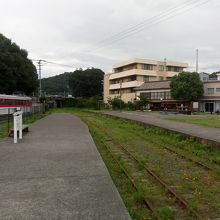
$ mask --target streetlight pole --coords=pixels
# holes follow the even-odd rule
[[[196,53],[196,71],[198,74],[198,62],[199,50],[197,48]]]
[[[122,95],[121,91],[122,87],[122,82],[120,82],[120,111],[121,113],[121,108],[122,106],[121,107],[122,103]]]

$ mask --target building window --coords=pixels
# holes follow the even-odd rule
[[[141,69],[148,70],[153,70],[153,65],[151,64],[141,64]]]
[[[110,94],[119,94],[119,90],[110,90]]]
[[[207,92],[209,96],[210,95],[214,94],[214,88],[207,88]]]
[[[163,81],[164,79],[164,77],[160,76],[158,77],[159,81]]]
[[[142,97],[145,97],[151,100],[158,100],[167,99],[171,99],[171,92],[167,91],[169,92],[146,92],[140,93],[141,98]]]
[[[149,80],[149,76],[143,76],[143,80],[144,82],[148,82]]]
[[[174,72],[180,72],[180,68],[178,67],[174,67]]]
[[[220,88],[216,88],[216,92],[220,93],[218,92],[220,92]]]
[[[136,79],[136,75],[132,75],[134,76],[131,76],[130,80],[131,78],[131,81],[135,81]]]
[[[110,84],[116,84],[118,82],[115,80],[110,80]]]
[[[139,96],[144,97],[148,99],[151,99],[151,92],[144,92],[139,94],[141,95]]]
[[[159,71],[164,71],[164,65],[159,65]]]
[[[134,92],[133,88],[129,88],[127,89],[123,89],[121,90],[121,94],[132,93]],[[120,92],[119,93],[120,95]]]
[[[172,71],[172,67],[170,66],[166,66],[166,71]]]
[[[171,92],[165,92],[165,99],[171,99]]]

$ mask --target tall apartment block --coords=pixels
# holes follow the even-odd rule
[[[108,98],[121,97],[124,102],[133,101],[137,98],[136,95],[135,88],[138,87],[145,82],[150,81],[154,81],[169,80],[174,76],[178,74],[188,67],[187,63],[174,62],[168,61],[157,61],[145,59],[135,59],[137,58],[113,65],[113,73],[105,74],[104,79],[104,101],[107,102]]]

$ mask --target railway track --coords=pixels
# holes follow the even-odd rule
[[[206,170],[212,171],[213,172],[219,175],[220,175],[220,170],[219,170],[215,168],[213,168],[197,160],[191,158],[178,152],[173,149],[166,146],[161,146],[161,148],[163,148],[168,151],[174,154],[180,158],[181,158],[193,163],[198,166],[204,168]],[[147,140],[148,141],[144,136],[145,135],[137,134],[138,136]]]
[[[106,146],[107,151],[108,151],[115,162],[116,162],[123,172],[125,174],[132,184],[134,188],[135,188],[137,192],[140,192],[141,191],[138,186],[134,180],[134,179],[126,170],[121,164],[119,159],[117,159],[117,158],[110,148]],[[148,208],[149,210],[153,212],[155,211],[155,207],[154,206],[147,198],[143,198],[144,205],[145,204]]]
[[[143,169],[148,176],[144,175],[146,176],[141,178],[145,178],[144,181],[148,182],[148,184],[153,184],[151,183],[153,182],[149,183],[149,176],[159,185],[163,187],[162,188],[166,190],[168,199],[170,199],[170,197],[174,197],[176,201],[173,209],[180,210],[184,208],[184,210],[189,212],[195,217],[198,219],[204,220],[204,219],[196,210],[192,209],[192,208],[186,200],[181,197],[168,185],[157,175],[144,164]],[[137,164],[141,164],[142,162],[133,154],[117,141],[108,133],[103,129],[90,121],[91,125],[104,135],[104,136],[108,138],[107,142],[111,144],[112,142],[111,147],[108,147],[108,151],[113,155],[115,151],[119,151],[116,153],[124,156],[122,157],[130,164],[131,164],[131,160]],[[155,207],[148,199],[146,203],[151,205],[147,205],[150,210],[155,212]],[[134,181],[134,179],[131,175],[129,179]],[[130,175],[127,172],[126,176]],[[183,211],[178,211],[180,216],[180,212],[182,212]],[[183,219],[182,217],[178,219]],[[119,161],[116,162],[119,163]],[[132,185],[134,185],[133,182]],[[138,172],[137,170],[136,173]],[[190,218],[185,218],[188,219]]]
[[[187,160],[190,162],[191,162],[200,167],[202,167],[207,170],[211,171],[219,175],[220,175],[220,170],[219,170],[216,168],[210,167],[210,166],[205,164],[202,162],[191,158],[185,155],[181,154],[173,149],[172,149],[168,147],[164,146],[161,148],[163,148],[172,153],[176,155],[180,158]],[[141,135],[139,134],[137,135],[145,139],[147,139],[143,136],[145,135]],[[89,112],[95,114],[96,114],[96,115],[100,113]],[[113,117],[111,116],[105,115],[105,116],[109,117]]]
[[[189,161],[193,163],[198,166],[210,171],[214,172],[219,175],[220,175],[220,171],[216,169],[214,169],[211,167],[207,165],[202,163],[203,162],[198,161],[184,155],[183,155],[172,149],[164,146],[163,148],[172,153],[177,155],[179,157]]]

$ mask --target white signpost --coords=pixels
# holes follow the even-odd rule
[[[17,143],[18,135],[18,131],[19,133],[19,139],[22,139],[22,114],[23,112],[19,110],[20,111],[18,111],[13,114],[14,118],[14,143]]]

